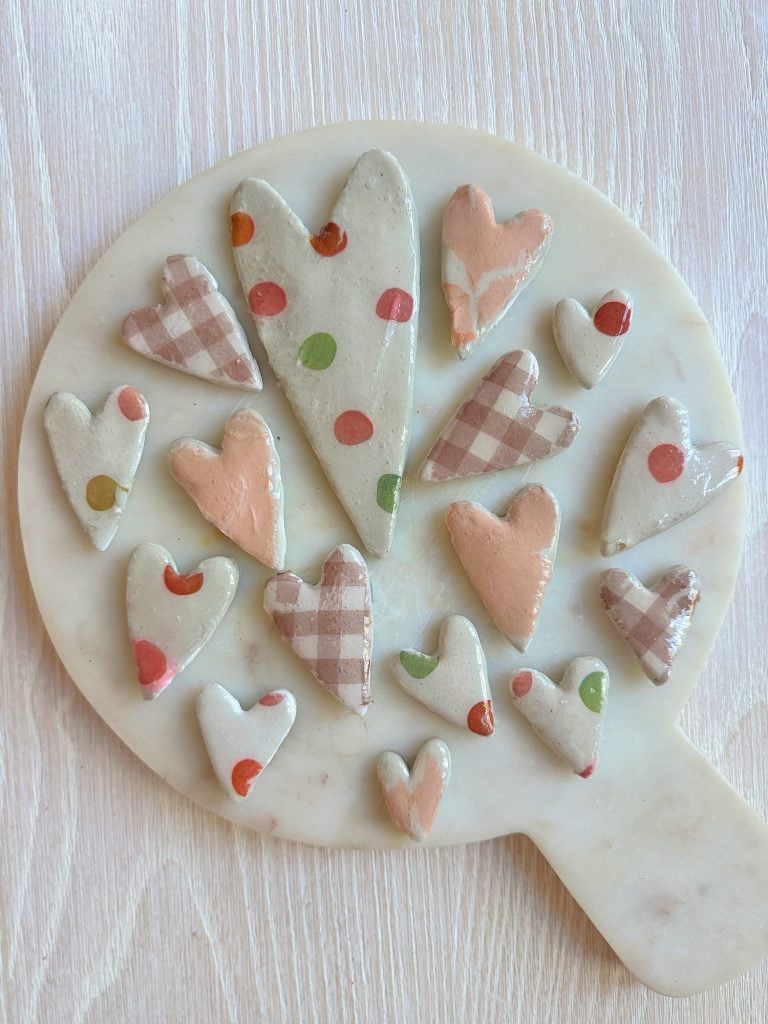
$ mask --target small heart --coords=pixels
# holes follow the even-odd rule
[[[445,719],[482,736],[490,736],[494,730],[493,710],[487,675],[486,659],[476,630],[469,619],[456,615],[447,618],[442,626],[438,644],[439,656],[433,657],[414,650],[405,650],[391,663],[395,677],[405,691]]]
[[[521,653],[526,649],[534,634],[544,594],[551,578],[559,531],[560,515],[556,498],[546,487],[536,484],[521,489],[513,498],[504,518],[499,518],[477,503],[464,501],[450,504],[446,519],[452,543],[470,582],[498,627]]]
[[[586,389],[590,389],[601,380],[620,353],[624,337],[630,329],[632,316],[632,300],[628,294],[620,290],[611,290],[603,296],[593,318],[574,298],[565,298],[556,305],[553,317],[553,331],[556,344],[565,363],[572,376]]]
[[[240,802],[248,796],[255,781],[271,761],[293,725],[296,717],[296,700],[288,690],[277,690],[265,695],[246,712],[229,692],[218,684],[208,685],[200,694],[197,703],[197,713],[204,741],[216,775],[222,787],[234,802]]]
[[[490,197],[477,186],[463,185],[450,198],[443,220],[442,243],[443,247],[442,272],[443,289],[450,313],[452,344],[464,359],[506,313],[522,290],[533,278],[540,267],[547,252],[554,227],[552,218],[538,210],[525,210],[501,225],[496,222]]]
[[[111,392],[99,413],[95,415],[74,395],[69,393],[55,393],[45,407],[44,424],[57,470],[70,504],[93,544],[99,550],[105,550],[113,539],[120,523],[142,454],[149,417],[149,408],[143,396],[133,387],[123,386]]]
[[[646,675],[658,686],[668,681],[674,660],[684,639],[700,596],[699,580],[695,571],[684,566],[676,565],[667,570],[652,587],[647,588],[629,572],[619,569],[609,569],[602,574],[600,597],[605,611],[622,638],[639,660]]]
[[[199,652],[211,637],[233,600],[238,585],[238,570],[235,563],[224,557],[209,558],[200,563],[191,574],[179,574],[171,554],[157,543],[143,543],[135,549],[129,561],[127,581],[127,606],[129,633],[144,698],[152,699],[162,692]]]
[[[219,291],[215,278],[199,260],[187,255],[173,255],[166,260],[161,283],[164,300],[162,304],[132,311],[123,322],[121,331],[124,342],[136,352],[165,365],[213,382],[256,391],[262,390],[262,381],[259,369],[251,353],[246,336],[229,303]],[[238,237],[242,236],[244,225],[237,224]]]
[[[560,406],[535,406],[530,399],[538,381],[539,369],[535,356],[528,350],[515,350],[502,357],[483,378],[445,427],[430,451],[421,470],[421,479],[428,482],[489,473],[553,457],[570,446],[579,430],[579,420],[572,411]]]
[[[318,681],[344,706],[359,715],[364,715],[370,703],[370,678],[372,639],[371,593],[367,567],[360,553],[349,545],[343,544],[334,549],[324,561],[319,584],[309,585],[293,572],[281,572],[270,578],[265,585],[264,607],[283,640],[305,664]]]
[[[419,842],[431,833],[450,777],[451,765],[450,749],[442,740],[433,738],[423,744],[416,757],[411,772],[402,757],[395,752],[387,751],[381,754],[378,760],[377,775],[386,807],[395,826]]]
[[[702,508],[742,473],[743,454],[731,444],[715,443],[696,446],[691,444],[688,412],[680,403],[671,398],[660,397],[649,403],[632,432],[619,461],[607,500],[603,524],[601,549],[604,556],[612,556],[664,531]]]
[[[171,474],[190,496],[206,519],[253,557],[273,569],[283,569],[286,543],[284,530],[283,493],[279,458],[271,431],[262,417],[255,410],[241,409],[234,413],[225,424],[221,452],[198,440],[186,438],[177,441],[171,446],[168,457]]]
[[[526,718],[539,737],[581,777],[588,778],[596,767],[609,679],[606,667],[600,660],[592,657],[579,657],[570,662],[559,686],[541,672],[528,669],[519,670],[511,680],[510,689],[517,708]]]

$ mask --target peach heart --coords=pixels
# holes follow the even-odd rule
[[[463,185],[451,197],[443,220],[443,290],[450,310],[452,344],[463,358],[505,314],[522,290],[534,277],[546,254],[553,230],[552,218],[538,210],[528,210],[499,225],[496,221],[490,197],[477,186]]]
[[[534,634],[544,594],[551,577],[559,532],[560,514],[555,496],[543,485],[535,484],[521,489],[512,499],[504,518],[499,518],[477,503],[465,501],[450,504],[446,517],[451,541],[470,582],[498,627],[521,653],[526,649]]]
[[[243,409],[234,413],[225,424],[221,452],[193,439],[182,439],[174,443],[169,452],[169,465],[172,475],[190,496],[204,517],[245,551],[270,568],[283,569],[285,554],[285,537],[283,519],[283,494],[279,459],[271,432],[263,418],[253,410]]]
[[[450,777],[451,761],[449,748],[442,740],[434,738],[424,743],[416,757],[411,772],[401,756],[389,750],[380,755],[377,767],[378,778],[385,804],[395,826],[419,842],[432,831]]]

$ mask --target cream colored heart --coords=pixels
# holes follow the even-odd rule
[[[562,358],[571,374],[585,389],[591,389],[602,379],[620,353],[624,338],[631,326],[632,312],[632,300],[628,294],[620,290],[611,290],[603,296],[593,316],[575,299],[567,298],[560,301],[555,308],[553,316],[553,331],[555,341]]]

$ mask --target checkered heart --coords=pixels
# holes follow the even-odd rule
[[[367,566],[359,552],[350,545],[340,545],[329,554],[323,564],[320,582],[316,585],[309,585],[293,572],[281,572],[270,578],[265,586],[264,607],[281,636],[321,684],[348,709],[364,716],[371,701],[369,680],[371,664],[372,636],[371,593]]]
[[[654,684],[661,685],[668,681],[673,663],[688,630],[700,593],[698,577],[694,570],[680,565],[672,566],[652,587],[647,588],[629,572],[618,569],[609,569],[602,574],[600,597],[605,611],[622,638],[638,659],[645,673]]]
[[[515,350],[504,355],[491,369],[445,427],[430,451],[421,471],[421,479],[428,482],[489,473],[553,457],[570,446],[579,430],[579,420],[572,411],[560,406],[535,406],[530,399],[538,381],[539,369],[535,356],[529,350]]]
[[[140,354],[186,373],[218,383],[255,391],[262,390],[262,381],[259,369],[250,351],[247,339],[229,303],[218,290],[216,280],[200,261],[190,256],[176,255],[167,258],[162,276],[163,304],[133,311],[125,319],[122,326],[122,336],[127,345]]]

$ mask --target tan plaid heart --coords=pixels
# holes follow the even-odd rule
[[[700,597],[699,582],[695,571],[684,566],[672,566],[652,587],[647,588],[630,573],[619,569],[609,569],[602,574],[601,601],[606,612],[622,638],[639,660],[646,675],[658,686],[667,682],[674,661],[690,624],[694,609]]]
[[[364,715],[371,700],[369,681],[371,664],[372,632],[371,591],[366,563],[356,549],[349,545],[340,545],[329,554],[323,564],[320,582],[316,585],[309,585],[293,572],[280,572],[268,580],[265,588],[264,607],[281,636],[322,685],[347,708],[360,715]]]
[[[538,381],[539,371],[535,356],[529,350],[515,350],[504,355],[482,379],[472,394],[461,406],[442,432],[429,453],[421,471],[421,479],[428,482],[489,473],[552,457],[570,446],[579,429],[579,420],[572,411],[560,406],[535,406],[530,399]]]

